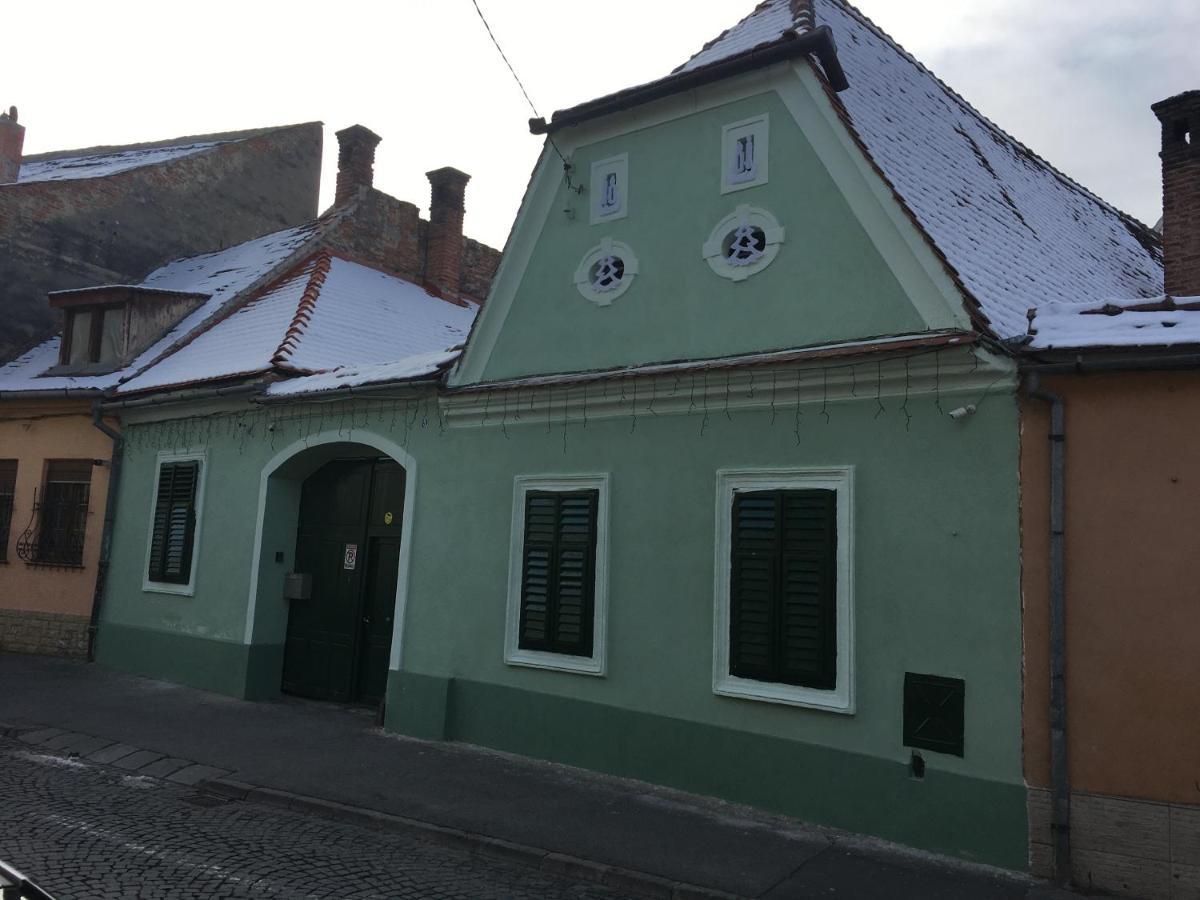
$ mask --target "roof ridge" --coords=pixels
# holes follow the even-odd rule
[[[331,266],[332,257],[328,250],[322,249],[315,256],[309,278],[297,306],[296,312],[291,323],[271,359],[271,365],[279,365],[288,363],[292,354],[309,325],[312,315]]]
[[[287,125],[273,126],[205,134],[180,136],[173,138],[127,144],[101,145],[72,149],[46,151],[36,154],[27,154],[22,157],[23,162],[38,162],[87,155],[107,155],[122,152],[168,148],[180,145],[204,142],[232,142],[252,139],[267,134],[292,129],[324,124],[318,121],[312,121]]]
[[[821,0],[821,2],[836,3],[897,50],[902,56],[931,78],[955,101],[967,112],[981,122],[986,128],[1012,144],[1024,155],[1042,166],[1067,186],[1150,235],[1154,234],[1152,229],[1135,217],[1118,208],[1067,175],[982,113],[895,39],[848,0]],[[1156,234],[1154,240],[1159,240]]]

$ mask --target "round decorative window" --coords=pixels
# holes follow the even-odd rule
[[[763,209],[742,205],[718,223],[703,248],[702,255],[716,274],[735,281],[741,281],[763,269],[773,261],[784,238],[784,231],[772,214]]]
[[[600,306],[608,306],[629,288],[638,270],[637,260],[631,248],[621,242],[606,238],[586,254],[576,270],[574,281],[577,288],[584,297]]]

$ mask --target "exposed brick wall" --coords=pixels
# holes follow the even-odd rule
[[[1173,296],[1200,296],[1200,90],[1193,90],[1157,103],[1152,107],[1162,126],[1163,218],[1163,238],[1166,294]]]
[[[45,301],[47,291],[106,283],[134,281],[171,259],[215,250],[315,218],[318,208],[322,131],[319,122],[267,131],[176,160],[101,178],[0,185],[0,362],[60,327]]]
[[[372,188],[361,191],[353,206],[327,237],[327,243],[332,250],[371,265],[375,265],[418,283],[427,282],[430,223],[420,217],[418,207]],[[462,238],[460,295],[482,302],[486,297],[501,257],[501,252],[470,238]]]
[[[501,259],[501,252],[467,237],[464,242],[462,267],[461,290],[462,295],[481,301],[485,300]]]
[[[78,658],[85,658],[87,649],[87,631],[89,622],[86,617],[18,610],[0,609],[0,652],[30,653]]]

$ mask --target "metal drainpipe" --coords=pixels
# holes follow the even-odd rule
[[[1029,396],[1049,402],[1051,415],[1049,438],[1051,445],[1050,491],[1050,589],[1051,593],[1050,642],[1050,710],[1052,805],[1052,827],[1054,840],[1056,880],[1066,885],[1071,878],[1070,839],[1070,785],[1068,767],[1067,703],[1065,679],[1066,648],[1065,623],[1065,464],[1064,451],[1065,431],[1064,402],[1061,395],[1041,388],[1039,375],[1035,372],[1028,375],[1026,384]]]
[[[92,424],[111,439],[113,443],[98,566],[88,632],[87,661],[93,663],[95,656],[95,642],[104,594],[111,551],[111,535],[114,522],[123,454],[123,435],[105,424],[99,400],[94,400],[92,407]]]

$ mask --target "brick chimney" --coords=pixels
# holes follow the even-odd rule
[[[5,113],[0,113],[0,184],[14,183],[18,180],[22,159],[25,128],[18,124],[17,108],[13,106]]]
[[[1163,219],[1162,224],[1166,293],[1171,296],[1200,296],[1200,90],[1192,90],[1156,103],[1151,107],[1162,126]]]
[[[464,198],[469,175],[451,167],[445,167],[426,173],[431,185],[430,220],[427,241],[425,281],[443,297],[457,301],[460,297],[463,238]]]
[[[375,149],[382,139],[365,127],[355,124],[335,133],[339,144],[338,167],[334,205],[340,205],[358,195],[360,188],[373,186],[373,168]]]

